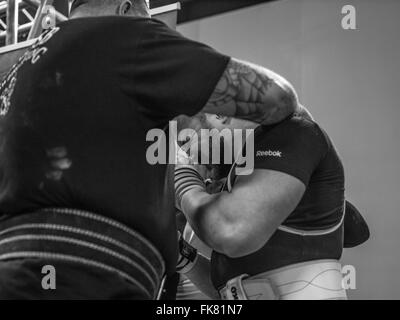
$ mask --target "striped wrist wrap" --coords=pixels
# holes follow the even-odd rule
[[[188,165],[186,166],[180,166],[175,169],[175,185],[176,203],[179,210],[181,208],[181,204],[183,197],[188,191],[199,188],[199,189],[206,190],[206,186],[201,176],[197,170],[193,168],[193,166]]]

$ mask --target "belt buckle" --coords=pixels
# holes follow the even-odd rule
[[[243,274],[228,281],[225,287],[220,291],[220,295],[223,300],[279,300],[279,294],[277,289],[269,278],[251,279],[247,274]]]
[[[224,288],[220,290],[220,294],[222,299],[225,300],[248,300],[247,296],[242,284],[243,280],[247,278],[248,276],[247,274],[243,274],[239,276],[229,280]]]

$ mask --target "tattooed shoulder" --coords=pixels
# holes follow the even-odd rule
[[[289,97],[284,94],[283,86],[279,85],[286,80],[273,72],[260,66],[234,59],[231,59],[225,71],[217,85],[203,112],[218,113],[265,124],[277,122],[290,115],[291,109]]]

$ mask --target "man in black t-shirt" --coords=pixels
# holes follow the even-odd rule
[[[173,172],[167,164],[150,165],[146,158],[146,150],[153,142],[146,141],[148,130],[165,128],[170,120],[181,114],[192,116],[200,111],[234,116],[265,124],[277,123],[299,108],[295,91],[287,81],[270,70],[225,56],[203,44],[188,40],[162,23],[150,18],[145,1],[107,0],[73,1],[71,19],[44,33],[13,67],[0,84],[0,240],[4,240],[0,246],[0,298],[38,297],[49,298],[155,298],[163,274],[173,274],[177,259],[177,243],[175,235]],[[57,290],[43,290],[41,266],[57,264]],[[13,279],[24,278],[26,289],[22,295]],[[115,278],[116,290],[112,289],[103,277]],[[84,288],[78,285],[80,279],[86,279]],[[97,268],[95,273],[88,266]]]
[[[295,115],[275,125],[265,126],[226,117],[208,115],[204,126],[220,129],[256,128],[254,135],[254,171],[247,174],[236,175],[238,164],[232,165],[222,193],[208,194],[194,166],[177,167],[175,177],[178,203],[195,233],[185,230],[186,238],[195,243],[196,235],[213,250],[210,268],[203,256],[187,257],[193,263],[185,264],[184,273],[210,296],[215,297],[215,293],[205,286],[208,275],[203,276],[201,272],[209,273],[214,287],[224,299],[345,299],[347,294],[342,286],[341,268],[339,262],[343,250],[344,192],[344,169],[335,147],[323,129],[308,117]],[[303,286],[304,282],[312,285]]]

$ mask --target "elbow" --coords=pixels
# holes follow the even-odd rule
[[[262,248],[272,234],[269,234],[268,228],[263,227],[254,220],[249,221],[246,217],[240,214],[232,214],[232,210],[229,210],[230,214],[226,214],[225,210],[213,206],[200,207],[197,216],[203,218],[194,222],[198,227],[199,234],[204,242],[215,251],[231,258],[237,258],[245,256],[255,252]]]
[[[297,93],[294,87],[288,80],[280,76],[276,76],[275,83],[278,89],[277,94],[278,105],[280,106],[282,110],[286,110],[288,116],[292,114],[298,110],[299,106],[299,102]]]
[[[274,108],[270,109],[267,108],[264,117],[262,124],[267,125],[278,123],[282,121],[288,117],[299,111],[299,104],[297,94],[293,87],[288,83],[285,82],[284,84],[280,83],[280,84],[276,83],[273,94],[272,95]]]
[[[235,224],[228,224],[223,226],[219,226],[218,231],[214,234],[213,241],[213,247],[215,251],[223,254],[231,258],[237,258],[245,256],[255,252],[262,248],[266,244],[265,235],[259,235],[258,233],[250,232],[239,223]]]
[[[214,250],[216,251],[223,254],[228,257],[233,259],[243,257],[247,255],[253,253],[251,252],[250,252],[244,248],[243,243],[239,242],[231,241],[226,241],[224,245],[219,248],[219,250]]]
[[[237,249],[246,241],[243,236],[245,234],[241,229],[241,223],[236,219],[228,219],[223,212],[214,208],[207,207],[209,208],[201,208],[198,213],[198,217],[202,216],[203,218],[203,223],[196,221],[200,231],[204,242],[215,251],[230,256],[237,256]]]
[[[283,115],[287,117],[293,114],[299,110],[299,103],[297,94],[294,88],[289,84],[285,85],[283,89],[280,94],[278,100],[278,105],[279,105]]]

